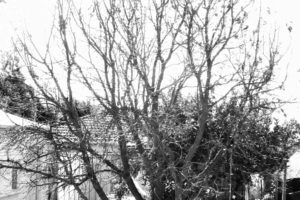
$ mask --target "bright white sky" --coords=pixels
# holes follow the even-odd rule
[[[26,30],[31,33],[36,43],[40,43],[47,40],[47,38],[53,19],[54,7],[56,0],[6,0],[6,3],[0,3],[0,50],[8,50],[12,49],[12,44],[11,46],[12,39],[16,37],[17,33],[19,34]],[[300,102],[300,92],[298,92],[300,88],[300,67],[298,59],[298,53],[300,56],[300,28],[299,7],[300,3],[299,0],[288,0],[284,1],[280,0],[261,0],[264,8],[270,8],[270,12],[269,19],[270,23],[274,23],[280,30],[280,32],[283,49],[288,49],[285,58],[279,67],[285,68],[288,64],[289,68],[288,73],[288,79],[286,83],[286,90],[281,94],[286,98],[295,99]],[[284,109],[289,118],[294,118],[300,121],[300,103],[296,103],[285,106]],[[287,30],[287,26],[292,26],[293,29],[291,33]]]

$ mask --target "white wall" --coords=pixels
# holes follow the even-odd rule
[[[287,179],[294,178],[299,178],[300,176],[300,150],[297,151],[291,156],[287,165],[288,165],[287,174]]]

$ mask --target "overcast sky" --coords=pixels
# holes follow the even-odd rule
[[[6,0],[6,3],[0,3],[0,50],[8,50],[12,48],[11,41],[19,34],[26,30],[31,33],[35,41],[41,43],[46,40],[53,20],[55,0]],[[267,18],[268,21],[278,27],[280,31],[283,49],[286,49],[286,54],[285,58],[282,62],[280,67],[289,67],[288,79],[286,83],[286,90],[282,94],[283,96],[300,101],[300,76],[300,65],[298,60],[300,49],[300,28],[299,7],[300,3],[299,0],[262,0],[263,7],[271,14]],[[289,118],[295,118],[300,121],[300,103],[296,103],[285,106],[285,111]],[[292,32],[288,31],[288,26],[292,26]]]

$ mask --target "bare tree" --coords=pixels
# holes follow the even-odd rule
[[[20,41],[22,48],[20,52],[34,82],[44,98],[60,110],[72,136],[76,138],[76,142],[68,140],[68,147],[59,145],[59,141],[63,136],[50,131],[44,134],[53,149],[54,158],[64,167],[64,179],[59,176],[22,168],[30,172],[43,174],[65,184],[74,186],[81,196],[86,199],[79,185],[86,180],[90,180],[100,199],[108,199],[97,177],[98,172],[93,168],[91,156],[93,156],[123,178],[135,199],[144,199],[134,183],[132,176],[132,159],[129,154],[128,143],[134,141],[136,153],[141,157],[140,168],[145,170],[151,189],[151,199],[164,199],[166,173],[171,173],[175,185],[176,199],[186,199],[186,185],[192,181],[191,165],[201,141],[209,113],[218,103],[229,96],[238,94],[244,105],[266,106],[262,100],[261,94],[267,94],[274,89],[269,84],[272,80],[274,68],[277,64],[279,55],[275,38],[270,41],[267,50],[262,42],[260,19],[252,35],[248,35],[247,10],[252,4],[236,0],[225,1],[209,0],[196,1],[188,0],[153,0],[149,2],[137,1],[119,1],[109,0],[105,1],[92,1],[90,8],[81,7],[74,1],[58,1],[58,15],[56,19],[59,25],[54,25],[45,52],[41,52],[30,37]],[[185,87],[190,86],[190,82],[196,83],[196,96],[199,130],[193,143],[187,150],[187,154],[180,159],[183,165],[180,169],[175,167],[174,154],[165,140],[168,136],[162,128],[164,115],[162,107],[173,108]],[[86,87],[96,101],[109,116],[117,135],[118,148],[122,165],[118,166],[97,152],[91,142],[90,132],[82,126],[82,120],[75,111],[74,96],[78,90],[74,85],[77,80]],[[79,182],[71,170],[73,159],[83,162],[87,173]],[[36,78],[41,73],[49,79],[58,92],[60,100],[43,87],[43,80]],[[203,174],[214,160],[213,157],[204,167]]]

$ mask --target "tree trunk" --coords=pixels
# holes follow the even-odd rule
[[[278,200],[278,182],[279,176],[280,175],[276,174],[276,178],[275,182],[276,180],[275,185],[275,200]]]
[[[158,101],[159,95],[157,94],[152,94],[152,106],[151,127],[153,135],[153,155],[152,162],[156,162],[157,164],[156,168],[157,168],[156,173],[151,175],[151,180],[150,178],[151,184],[151,196],[152,200],[163,200],[164,198],[165,186],[162,180],[161,180],[163,173],[163,168],[164,156],[165,152],[163,152],[162,144],[161,142],[163,138],[163,136],[159,128],[158,110],[159,112]]]
[[[232,166],[233,168],[232,164],[233,166],[232,153],[232,149],[230,149],[230,155],[229,166],[230,164],[229,169],[229,193],[228,200],[231,200],[232,198]]]
[[[115,119],[117,123],[117,127],[119,134],[118,144],[119,144],[121,159],[123,166],[123,171],[122,176],[126,183],[133,196],[134,196],[136,200],[144,200],[143,198],[137,189],[134,183],[130,174],[130,168],[128,156],[126,143],[126,139],[124,135],[122,125],[121,127],[120,121],[121,121],[118,115],[115,115],[114,118]]]
[[[93,187],[100,198],[102,200],[109,200],[103,189],[100,184],[98,180],[89,157],[84,152],[83,155],[83,159],[87,173],[93,186]]]
[[[131,176],[130,175],[130,174],[125,173],[127,174],[123,176],[124,179],[128,187],[132,194],[135,198],[137,200],[144,200],[143,198],[137,189],[133,181]]]
[[[163,182],[159,179],[155,180],[154,180],[152,184],[151,199],[154,200],[163,200],[164,198],[164,186]]]
[[[182,188],[176,187],[175,192],[175,200],[182,200],[183,196],[183,192]]]
[[[249,184],[246,184],[244,188],[245,192],[244,196],[245,200],[250,200],[249,189]]]
[[[176,170],[173,170],[172,175],[173,173],[173,178],[175,181],[175,200],[182,200],[183,196],[183,190],[181,186],[182,186],[181,175],[182,174],[177,173]]]
[[[285,160],[284,167],[283,181],[282,186],[282,200],[286,200],[286,185],[287,171],[287,163]]]

